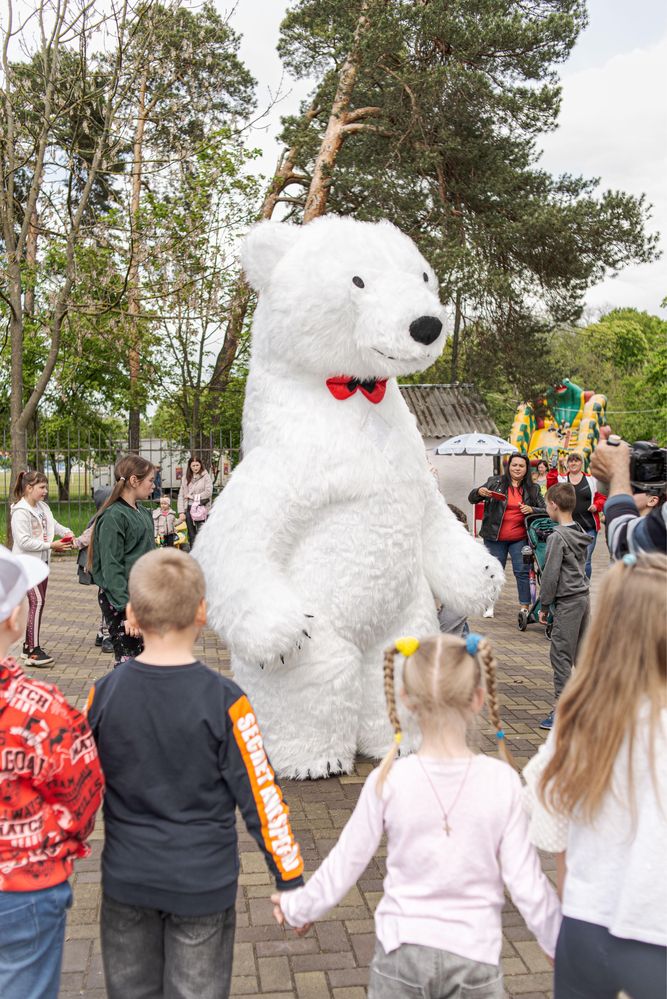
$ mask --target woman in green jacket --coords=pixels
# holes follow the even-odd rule
[[[141,634],[127,625],[125,611],[128,600],[128,579],[131,568],[140,557],[154,547],[154,533],[151,513],[139,505],[141,501],[149,499],[154,487],[154,465],[138,455],[127,455],[118,460],[115,467],[115,485],[111,494],[98,513],[93,525],[93,531],[88,550],[88,567],[94,582],[99,588],[98,600],[112,639],[116,665],[141,653],[143,646]]]

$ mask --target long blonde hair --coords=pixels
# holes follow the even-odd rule
[[[482,673],[485,681],[489,716],[495,730],[500,757],[514,767],[500,718],[496,681],[497,662],[489,641],[485,637],[479,640],[476,655],[467,652],[465,640],[451,635],[439,634],[420,641],[415,651],[405,658],[403,669],[403,684],[419,718],[432,717],[454,709],[466,717],[470,712],[474,692],[481,685]],[[384,687],[389,719],[394,731],[394,739],[391,747],[380,765],[377,786],[379,794],[396,757],[402,735],[395,694],[395,657],[401,650],[395,645],[384,652]]]
[[[540,782],[539,792],[546,805],[565,815],[571,815],[575,808],[588,823],[596,816],[611,785],[615,762],[626,737],[629,780],[632,789],[632,757],[640,707],[650,705],[649,738],[649,759],[655,781],[654,739],[660,712],[667,704],[667,646],[666,609],[667,557],[661,554],[644,554],[639,556],[627,556],[608,571],[598,594],[598,605],[573,673],[559,701],[555,734],[555,749]]]

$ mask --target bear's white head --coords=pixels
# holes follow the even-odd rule
[[[410,238],[388,222],[368,223],[345,217],[325,216],[303,226],[271,222],[258,223],[243,242],[242,262],[248,281],[260,296],[253,327],[253,357],[276,368],[305,371],[324,378],[347,375],[362,379],[409,374],[429,367],[440,356],[445,340],[443,307],[439,301],[435,274]]]

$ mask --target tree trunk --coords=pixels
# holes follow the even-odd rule
[[[19,472],[27,469],[27,428],[21,421],[23,406],[23,318],[21,296],[21,277],[15,254],[8,254],[9,288],[10,303],[9,316],[11,351],[10,433],[11,464],[10,473],[10,498],[12,495]],[[10,501],[7,505],[6,521],[8,545],[12,545]]]
[[[331,173],[346,136],[365,127],[358,122],[370,113],[376,113],[378,108],[365,108],[350,114],[349,106],[358,70],[358,43],[369,22],[365,13],[368,2],[364,2],[359,20],[356,27],[353,46],[341,70],[338,87],[307,195],[303,219],[304,223],[325,213]],[[213,392],[222,393],[226,389],[251,296],[251,290],[240,273],[232,294],[229,317],[222,348],[218,355],[208,388]],[[295,146],[284,152],[280,159],[258,216],[258,221],[270,219],[284,189],[292,183],[304,180],[294,172],[299,148]],[[307,122],[312,121],[320,112],[318,96],[316,96],[305,116]]]
[[[229,307],[229,315],[222,347],[218,355],[208,387],[210,391],[218,393],[224,392],[228,383],[231,367],[235,358],[252,291],[240,272],[236,280]],[[295,146],[283,152],[278,161],[275,173],[267,191],[258,216],[258,221],[270,220],[280,195],[295,178],[295,160],[298,152]],[[310,121],[319,113],[316,99],[306,114],[306,119]]]
[[[35,273],[37,260],[38,236],[38,216],[35,208],[31,215],[26,241],[25,261],[28,273],[26,279],[27,283],[24,295],[24,301],[23,306],[25,314],[30,317],[34,316],[35,302],[35,287],[36,277]]]
[[[53,452],[49,452],[49,460],[56,483],[58,491],[58,501],[69,501],[70,495],[69,491],[71,475],[71,458],[67,455],[64,456],[64,477],[61,477],[58,465],[57,454]]]
[[[141,414],[140,391],[140,330],[139,326],[140,300],[139,270],[142,253],[142,238],[140,234],[140,214],[143,143],[146,119],[146,106],[147,70],[144,70],[139,88],[137,122],[133,146],[133,157],[131,177],[131,215],[132,237],[130,262],[128,270],[128,310],[130,326],[129,379],[128,447],[130,452],[138,453],[140,445],[140,420]]]
[[[455,302],[455,315],[452,342],[451,375],[451,380],[453,383],[458,381],[459,341],[460,329],[462,316],[461,309],[461,292],[459,288],[456,293]]]
[[[361,37],[370,24],[366,15],[367,3],[364,1],[356,27],[352,47],[344,62],[339,75],[337,88],[324,136],[316,159],[311,183],[306,200],[303,217],[304,223],[325,214],[327,201],[333,173],[338,156],[346,137],[348,128],[355,117],[349,115],[350,103],[359,68],[359,45]]]

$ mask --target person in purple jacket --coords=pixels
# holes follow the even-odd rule
[[[500,963],[501,923],[505,885],[544,952],[552,959],[561,921],[561,911],[556,893],[541,870],[538,855],[529,838],[520,780],[511,763],[500,721],[496,689],[496,661],[488,640],[472,633],[465,639],[443,634],[423,640],[401,638],[385,653],[385,689],[394,741],[382,764],[367,779],[356,807],[335,847],[305,887],[272,895],[277,922],[289,924],[301,933],[338,903],[365,870],[385,833],[387,837],[387,870],[383,895],[375,914],[377,942],[370,972],[369,999],[412,996],[474,996],[478,999],[499,999],[504,995]],[[395,654],[405,656],[400,700],[422,732],[420,751],[394,763],[403,733],[394,690]],[[484,706],[484,680],[489,709],[502,761],[472,752],[467,741],[468,725]]]

